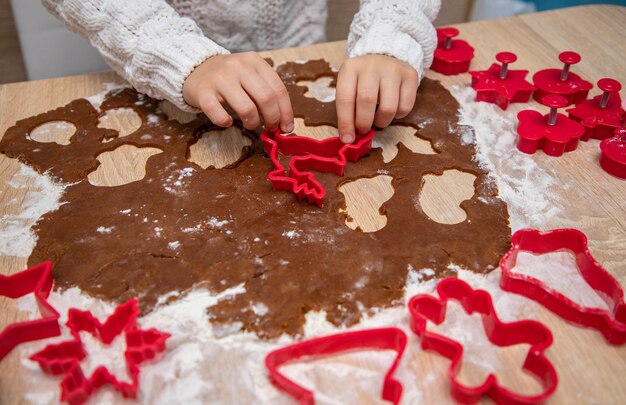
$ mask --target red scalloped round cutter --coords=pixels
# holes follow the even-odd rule
[[[617,129],[613,137],[604,139],[600,144],[601,153],[600,162],[600,166],[608,173],[622,179],[626,179],[626,129]]]
[[[533,77],[533,82],[537,89],[534,91],[534,97],[536,101],[541,102],[548,95],[559,95],[565,97],[567,101],[567,105],[574,104],[584,101],[587,97],[589,92],[593,87],[593,84],[583,79],[575,73],[570,72],[570,66],[581,62],[581,57],[578,53],[571,51],[566,51],[559,54],[559,59],[564,65],[562,69],[551,68],[538,71]]]
[[[447,75],[454,75],[466,72],[469,70],[470,63],[474,56],[474,48],[465,41],[458,39],[452,39],[459,35],[459,29],[451,27],[436,28],[437,33],[438,43],[437,47],[434,52],[433,61],[431,68],[434,71]]]

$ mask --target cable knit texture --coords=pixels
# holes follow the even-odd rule
[[[183,110],[198,111],[185,103],[182,92],[184,81],[194,68],[211,56],[243,51],[256,51],[303,45],[324,41],[327,15],[327,0],[260,0],[252,1],[230,0],[96,0],[42,0],[47,9],[65,23],[68,28],[84,37],[99,50],[107,63],[138,90],[158,99],[167,99]],[[348,43],[348,57],[354,57],[369,54],[389,55],[410,63],[423,76],[424,69],[430,66],[436,43],[436,36],[432,23],[440,8],[440,0],[361,0],[360,8],[352,23]]]

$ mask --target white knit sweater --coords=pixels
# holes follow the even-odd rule
[[[183,83],[195,67],[211,56],[247,50],[263,50],[309,44],[324,41],[328,0],[168,0],[61,0],[42,0],[48,10],[62,20],[69,29],[80,34],[96,47],[110,66],[138,90],[158,99],[167,99],[183,110],[197,111],[186,104],[182,96]],[[422,77],[425,68],[430,66],[436,43],[436,34],[432,24],[439,10],[441,0],[361,0],[360,9],[353,19],[348,40],[348,58],[369,54],[383,54],[393,56],[412,65]]]

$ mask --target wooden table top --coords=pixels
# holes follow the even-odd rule
[[[514,69],[528,69],[533,72],[546,67],[558,66],[557,55],[562,50],[575,50],[583,56],[583,61],[575,67],[575,71],[594,83],[602,77],[613,77],[626,85],[626,8],[614,6],[586,6],[497,20],[476,22],[458,25],[464,38],[476,48],[476,56],[472,63],[472,69],[485,69],[491,64],[497,52],[507,50],[515,52],[519,56]],[[552,190],[563,202],[563,212],[561,216],[546,218],[543,229],[570,227],[578,228],[587,234],[593,254],[622,284],[626,285],[626,182],[607,175],[598,165],[599,148],[596,140],[579,145],[578,153],[569,153],[558,159],[548,157],[541,153],[532,155],[537,164],[553,171],[560,182]],[[559,373],[560,383],[558,390],[548,402],[555,404],[586,403],[619,404],[626,396],[626,348],[607,345],[599,333],[572,326],[543,309],[537,316],[552,329],[555,341],[547,353]],[[111,72],[38,81],[0,85],[0,135],[18,120],[64,105],[72,100],[101,92],[105,83],[122,83],[121,79]],[[304,47],[264,52],[278,64],[288,60],[325,59],[338,68],[344,58],[345,42],[335,42]],[[29,388],[22,385],[19,350],[14,350],[0,365],[0,404],[23,403],[22,393]],[[22,207],[9,201],[23,201],[26,193],[35,186],[29,183],[25,188],[11,188],[6,184],[19,170],[18,162],[0,154],[0,215],[19,213]],[[419,359],[435,368],[442,378],[424,394],[424,403],[444,403],[450,401],[447,380],[443,378],[449,362],[432,355]],[[25,318],[8,299],[0,298],[0,327]],[[10,274],[25,268],[25,257],[0,256],[0,274]],[[356,188],[346,191],[353,196],[354,212],[367,211],[372,202]],[[428,76],[442,81],[445,86],[468,85],[469,75],[447,77],[429,71]],[[443,199],[454,198],[455,185],[463,185],[465,181],[460,175],[441,187]],[[534,103],[510,106],[513,112],[528,108],[546,109]],[[119,172],[102,173],[99,182],[116,181]],[[362,226],[376,226],[375,220],[365,215],[356,222]],[[381,182],[369,186],[384,194],[390,186]],[[132,127],[131,119],[120,118],[113,126]],[[320,136],[329,136],[327,127],[313,130]],[[431,200],[434,211],[440,205],[436,195]],[[142,170],[131,164],[125,171]],[[593,89],[591,95],[597,94],[599,90]]]

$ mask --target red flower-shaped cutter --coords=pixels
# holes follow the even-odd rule
[[[546,69],[538,71],[533,77],[534,84],[537,88],[534,93],[535,101],[542,102],[545,96],[550,94],[559,95],[565,97],[567,101],[567,105],[579,103],[586,99],[589,92],[593,87],[592,83],[582,79],[580,76],[570,72],[570,65],[581,62],[581,57],[578,53],[570,51],[566,51],[559,54],[559,60],[564,63],[563,69]]]
[[[474,56],[474,48],[465,41],[452,38],[459,36],[459,30],[452,27],[436,28],[437,33],[438,43],[437,47],[434,52],[434,58],[431,67],[432,70],[446,75],[454,75],[466,72],[469,70],[470,63]]]
[[[138,365],[146,360],[153,359],[159,353],[165,351],[166,341],[170,335],[154,329],[142,330],[137,328],[136,319],[139,313],[137,299],[132,299],[116,308],[112,315],[103,324],[89,312],[75,309],[69,309],[67,325],[75,339],[48,346],[30,358],[38,363],[44,372],[55,375],[64,374],[61,384],[61,401],[66,401],[71,404],[80,404],[85,402],[91,395],[95,391],[105,384],[111,384],[124,398],[136,398],[139,382],[140,369]],[[89,377],[85,376],[79,362],[88,356],[83,347],[80,336],[81,331],[89,333],[98,338],[105,344],[110,344],[116,336],[124,332],[126,344],[125,359],[130,382],[120,381],[103,366],[99,366]]]
[[[512,246],[510,250],[502,259],[500,265],[502,272],[500,284],[502,289],[525,296],[539,303],[563,318],[573,323],[600,331],[611,344],[621,344],[626,343],[626,306],[622,287],[592,256],[588,249],[586,236],[581,232],[575,229],[558,229],[546,232],[529,229],[523,229],[516,232],[512,238]],[[609,311],[596,308],[591,308],[580,306],[561,293],[556,291],[545,283],[531,276],[516,273],[512,271],[516,264],[517,256],[520,251],[526,251],[535,254],[542,254],[569,249],[575,256],[578,270],[586,283],[600,295],[610,307]]]
[[[397,352],[397,356],[385,376],[382,391],[382,398],[395,404],[400,401],[403,388],[401,383],[392,377],[399,364],[407,343],[407,336],[403,331],[397,328],[380,328],[346,332],[301,342],[272,351],[267,355],[265,362],[271,382],[279,389],[287,393],[304,405],[314,404],[314,394],[310,391],[291,380],[279,371],[279,367],[292,362],[309,360],[345,352],[371,349],[386,350],[393,350]]]
[[[310,170],[315,170],[323,172],[331,172],[341,176],[348,161],[355,161],[370,152],[373,138],[375,134],[373,130],[365,135],[357,135],[353,144],[345,144],[337,137],[333,137],[322,140],[299,136],[284,136],[279,130],[272,133],[264,130],[260,136],[265,149],[273,163],[275,169],[268,173],[268,178],[271,182],[275,190],[284,190],[293,192],[301,200],[306,199],[310,203],[314,203],[321,207],[325,194],[325,190]],[[293,155],[289,163],[289,174],[287,174],[278,157],[279,153],[287,155]]]
[[[573,151],[577,148],[579,140],[584,132],[584,127],[579,123],[558,112],[558,108],[566,106],[567,102],[564,97],[553,95],[548,95],[542,100],[543,104],[551,108],[550,114],[544,115],[534,110],[523,110],[517,114],[519,124],[517,129],[518,137],[517,148],[521,151],[528,154],[534,154],[538,149],[542,149],[547,155],[556,157],[561,156],[565,152]]]
[[[525,78],[529,70],[509,70],[508,65],[516,61],[517,57],[514,53],[508,52],[501,52],[496,55],[496,60],[502,64],[493,63],[488,70],[480,71],[471,71],[469,72],[472,77],[472,86],[476,91],[476,101],[483,101],[493,103],[499,106],[502,110],[506,110],[510,102],[528,102],[535,87],[529,82]]]
[[[624,112],[621,107],[621,99],[619,93],[622,87],[619,81],[608,78],[603,78],[597,83],[603,94],[582,102],[567,110],[569,117],[582,123],[585,128],[585,133],[581,140],[586,141],[591,138],[598,139],[604,139],[613,136],[616,129],[621,127]]]
[[[554,367],[544,355],[544,351],[552,344],[553,338],[551,332],[545,325],[533,320],[525,320],[509,323],[500,321],[495,311],[491,297],[486,291],[473,289],[464,281],[454,278],[448,278],[441,281],[437,287],[439,298],[426,294],[415,295],[409,302],[408,307],[411,317],[411,328],[421,339],[422,349],[436,352],[452,361],[448,373],[452,396],[458,401],[465,404],[475,403],[483,396],[487,395],[499,404],[535,404],[542,403],[553,394],[558,384],[558,378]],[[456,376],[460,370],[464,349],[461,344],[445,336],[430,332],[427,328],[428,321],[439,324],[445,320],[448,300],[456,300],[461,304],[467,314],[480,313],[487,337],[492,344],[503,347],[519,344],[531,344],[529,351],[524,363],[523,368],[537,378],[544,390],[539,395],[527,396],[513,392],[500,385],[495,375],[490,374],[482,385],[475,387],[462,385]]]
[[[622,179],[626,179],[626,129],[617,129],[614,137],[604,139],[600,144],[601,153],[600,162],[601,167],[608,173]]]
[[[59,314],[47,301],[53,284],[52,269],[52,262],[44,262],[20,272],[9,276],[0,274],[0,295],[14,299],[33,293],[41,315],[39,319],[11,324],[0,332],[0,361],[16,346],[22,343],[56,336],[60,335]]]

